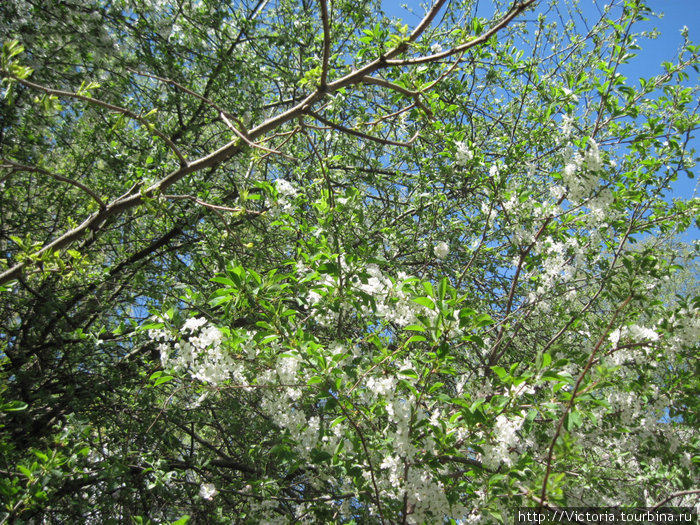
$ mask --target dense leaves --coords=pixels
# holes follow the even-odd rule
[[[421,523],[510,521],[516,507],[688,505],[697,500],[700,305],[695,248],[674,241],[700,214],[698,199],[670,200],[671,184],[695,169],[691,138],[698,127],[698,48],[681,33],[679,53],[637,83],[624,78],[620,69],[644,50],[638,24],[655,15],[640,1],[615,2],[585,22],[574,4],[528,0],[494,6],[487,19],[479,2],[441,0],[403,22],[386,17],[379,2],[332,0],[40,2],[13,0],[0,4],[2,90],[0,158],[0,426],[2,522],[103,523]]]

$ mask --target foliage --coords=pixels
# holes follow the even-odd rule
[[[671,184],[695,169],[690,139],[698,127],[698,48],[683,35],[679,54],[637,84],[621,74],[651,35],[636,28],[654,13],[640,0],[615,1],[585,24],[575,3],[526,0],[498,6],[490,19],[472,1],[439,0],[411,26],[386,17],[377,1],[241,0],[34,2],[11,0],[0,4],[3,103],[0,107],[0,287],[0,425],[2,522],[102,523],[505,523],[519,507],[690,504],[698,494],[700,367],[697,357],[700,326],[696,273],[682,273],[671,240],[689,228],[700,210],[699,200],[669,200]],[[695,254],[687,253],[684,261],[697,269]]]

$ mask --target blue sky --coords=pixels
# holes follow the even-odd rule
[[[700,3],[696,0],[656,0],[648,3],[651,8],[664,14],[662,19],[652,19],[640,25],[640,29],[649,30],[656,28],[661,32],[657,40],[647,40],[642,44],[643,48],[639,55],[640,60],[634,60],[623,69],[622,74],[628,77],[630,83],[642,76],[648,77],[661,71],[660,64],[664,61],[672,59],[683,40],[680,33],[681,28],[687,27],[690,40],[696,43],[700,43]],[[697,169],[693,169],[696,179],[690,179],[684,175],[674,184],[674,195],[679,197],[688,198],[699,195],[700,190],[698,186]],[[700,132],[696,132],[691,145],[700,153]],[[694,71],[690,70],[690,83],[698,83],[698,77]],[[700,239],[699,233],[696,228],[692,239]],[[582,5],[588,3],[592,4],[592,0],[583,0]]]
[[[656,40],[646,39],[640,43],[642,50],[638,52],[638,56],[622,68],[620,73],[627,77],[630,85],[639,85],[638,78],[652,76],[662,72],[661,62],[672,60],[683,40],[680,29],[687,26],[690,40],[700,44],[700,0],[647,0],[649,7],[657,13],[664,13],[662,18],[653,18],[636,26],[637,31],[650,31],[655,28],[661,33]],[[432,1],[422,2],[415,0],[382,0],[384,11],[391,17],[403,18],[410,28],[414,27],[424,11],[421,7],[421,3],[432,5]],[[685,198],[700,197],[700,188],[697,167],[692,172],[697,176],[692,180],[682,173],[674,184],[672,197]],[[599,11],[610,0],[581,0],[580,5],[587,17],[593,20],[599,19]],[[485,17],[493,13],[493,2],[486,0],[480,0],[480,10]],[[688,242],[700,239],[700,230],[694,228],[685,234],[682,240]],[[695,156],[700,155],[700,131],[698,131],[689,145],[696,150]],[[691,84],[697,84],[699,79],[694,70],[689,70]],[[409,14],[401,5],[405,5],[415,14]],[[616,0],[616,4],[622,3]]]

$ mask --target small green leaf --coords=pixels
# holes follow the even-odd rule
[[[552,360],[551,355],[547,354],[549,353],[544,353],[542,356],[542,368],[547,368],[551,362]]]
[[[213,282],[226,285],[227,287],[236,289],[238,287],[237,286],[232,279],[222,276],[216,276],[212,278],[211,277],[210,281]]]
[[[0,405],[0,411],[7,412],[17,412],[26,410],[28,408],[28,404],[24,402],[20,401],[11,401]]]
[[[497,366],[492,366],[491,369],[501,380],[505,379],[508,375],[506,371],[503,367]]]
[[[423,306],[431,310],[435,309],[435,305],[433,301],[428,297],[418,297],[413,299],[414,302]]]

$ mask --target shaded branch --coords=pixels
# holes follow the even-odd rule
[[[306,113],[327,126],[338,131],[361,138],[385,145],[392,145],[402,147],[410,147],[417,137],[420,132],[416,132],[412,138],[407,142],[399,142],[379,137],[375,137],[349,128],[336,123],[331,122],[315,112],[307,111]]]
[[[667,497],[655,505],[652,509],[653,510],[657,509],[661,507],[666,503],[678,497],[695,494],[700,494],[700,489],[695,489],[693,490],[689,490],[677,492],[672,493]]]
[[[28,81],[10,73],[4,73],[10,78],[31,89],[37,90],[52,96],[75,99],[79,100],[108,109],[117,113],[123,114],[136,121],[142,124],[152,133],[162,139],[178,158],[182,167],[188,165],[187,161],[176,145],[164,134],[155,128],[155,126],[139,115],[125,108],[91,97],[72,92],[50,88]]]
[[[320,0],[321,8],[321,16],[323,27],[323,49],[322,66],[320,82],[320,89],[324,92],[327,88],[327,83],[329,68],[330,50],[331,46],[330,29],[329,15],[328,11],[327,0]]]
[[[58,181],[67,183],[78,188],[86,193],[97,202],[100,208],[103,209],[106,207],[104,203],[98,195],[92,189],[78,181],[49,171],[43,168],[25,165],[17,163],[5,158],[0,158],[0,162],[4,163],[0,168],[7,168],[13,171],[21,171],[39,173],[46,175],[53,178]]]

